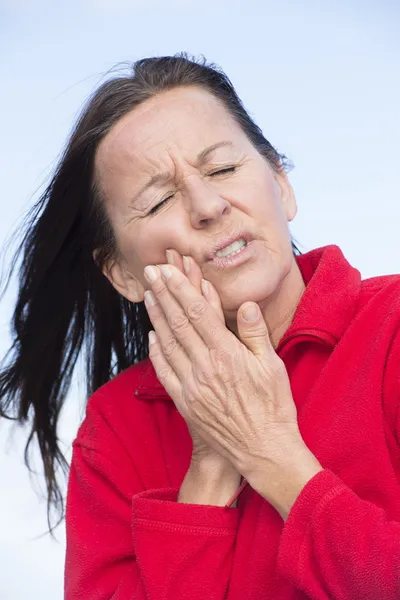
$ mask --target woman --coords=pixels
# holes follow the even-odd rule
[[[25,246],[20,295],[16,309],[14,353],[2,377],[3,414],[15,406],[20,422],[32,417],[31,439],[37,435],[44,463],[50,503],[61,501],[54,470],[62,461],[56,433],[57,420],[77,357],[85,344],[91,400],[74,444],[67,503],[67,547],[65,589],[66,600],[255,599],[394,599],[400,597],[400,446],[399,442],[400,276],[387,276],[364,281],[335,245],[300,255],[292,243],[288,226],[296,214],[296,201],[284,168],[285,162],[247,114],[227,77],[214,66],[181,56],[139,60],[130,76],[109,81],[94,94],[76,127],[51,184],[35,210]]]

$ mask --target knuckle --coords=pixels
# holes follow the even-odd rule
[[[220,319],[222,320],[223,326],[221,327],[220,325],[214,326],[210,323],[209,326],[210,333],[213,339],[213,343],[217,348],[221,348],[224,346],[225,342],[226,334],[226,330],[224,318]]]
[[[185,280],[183,279],[181,280],[175,281],[175,282],[170,284],[171,290],[173,292],[179,292],[181,288],[185,285]]]
[[[210,377],[212,373],[212,367],[208,361],[199,361],[196,366],[196,381],[202,385],[210,385]]]
[[[191,378],[189,376],[185,382],[185,386],[187,393],[188,396],[191,400],[190,405],[192,408],[193,400],[194,399],[196,399],[199,393],[199,381],[197,375],[197,370],[195,374],[193,371]]]
[[[205,376],[209,377],[212,372],[212,364],[210,360],[209,356],[207,353],[202,359],[198,361],[200,372]]]
[[[194,322],[198,321],[203,318],[206,311],[206,306],[205,302],[199,301],[195,301],[188,305],[187,312],[190,320]]]
[[[166,358],[169,358],[176,350],[178,345],[175,337],[170,337],[165,343],[163,349],[164,354]]]
[[[162,296],[167,290],[167,288],[162,278],[158,278],[155,282],[153,282],[151,289],[156,296]]]
[[[265,327],[258,327],[256,328],[250,329],[246,329],[242,331],[241,332],[241,337],[247,339],[255,339],[255,340],[259,339],[263,340],[264,339],[266,335],[266,331]]]
[[[213,372],[215,372],[222,381],[226,383],[230,382],[232,384],[236,382],[240,376],[241,371],[240,367],[240,363],[235,355],[227,348],[218,348],[213,351],[210,354]]]
[[[170,372],[171,372],[170,368],[166,367],[161,367],[163,368],[160,368],[157,374],[157,376],[161,384],[165,387],[165,385],[167,382],[170,376]]]
[[[232,354],[228,349],[219,347],[215,349],[210,352],[210,355],[212,362],[214,370],[219,373],[228,369],[233,370],[233,364],[234,362]]]
[[[189,325],[189,321],[186,315],[181,311],[176,311],[171,315],[170,320],[170,325],[172,330],[175,331],[181,332],[186,331]]]
[[[232,352],[228,349],[224,347],[218,347],[213,354],[214,359],[217,363],[221,363],[230,364],[233,362],[233,357]]]
[[[154,359],[158,358],[161,353],[161,348],[160,350],[159,344],[152,344],[154,345],[149,345],[149,357]]]

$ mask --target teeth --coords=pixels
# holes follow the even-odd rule
[[[221,258],[230,256],[239,252],[247,245],[246,241],[242,239],[241,239],[234,242],[228,246],[223,249],[216,252],[216,257]]]

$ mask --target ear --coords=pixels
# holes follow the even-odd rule
[[[294,191],[290,183],[286,173],[282,167],[279,172],[275,174],[275,179],[279,187],[280,191],[280,195],[283,206],[286,216],[288,222],[291,222],[294,218],[297,212],[297,205],[295,196]]]
[[[102,270],[104,274],[119,294],[123,296],[131,302],[137,303],[143,301],[145,289],[139,280],[127,269],[125,265],[118,261],[113,260],[104,266]]]

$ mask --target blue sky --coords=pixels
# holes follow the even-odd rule
[[[400,37],[400,6],[395,0],[370,3],[358,1],[316,2],[233,0],[172,1],[74,0],[64,3],[47,0],[0,0],[0,95],[1,133],[0,140],[1,206],[0,237],[3,244],[50,174],[83,102],[115,64],[151,55],[172,54],[181,50],[203,55],[221,65],[231,78],[245,104],[271,142],[296,164],[290,176],[300,208],[291,231],[305,250],[335,242],[365,277],[400,271],[400,197],[398,180],[400,152]],[[5,424],[1,426],[0,466],[4,492],[0,499],[0,563],[2,567],[0,597],[12,600],[28,597],[61,600],[65,535],[60,527],[57,544],[48,537],[35,540],[46,528],[45,506],[32,489],[43,485],[40,479],[32,482],[22,464],[23,431],[12,432]],[[76,381],[63,417],[60,431],[68,449],[74,436],[85,401],[83,387]],[[7,332],[15,286],[0,305],[0,348],[3,354],[9,340]]]

